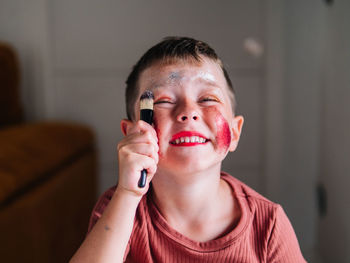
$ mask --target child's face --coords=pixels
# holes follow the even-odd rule
[[[141,75],[139,80],[140,90],[140,96],[146,89],[154,92],[154,125],[159,139],[159,157],[158,170],[162,170],[190,172],[200,172],[215,166],[220,167],[222,161],[228,152],[235,150],[238,142],[244,118],[240,116],[235,117],[233,113],[228,89],[224,75],[219,65],[208,58],[204,58],[200,64],[195,64],[181,61],[177,63],[168,65],[156,64],[146,69]],[[134,109],[139,120],[138,102]]]

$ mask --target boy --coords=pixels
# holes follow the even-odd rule
[[[128,119],[121,120],[121,128],[125,137],[118,145],[119,179],[117,186],[110,189],[100,198],[92,214],[88,235],[70,262],[167,262],[305,262],[302,256],[293,230],[285,214],[280,206],[269,201],[233,177],[221,171],[221,163],[229,151],[234,151],[238,143],[243,123],[243,117],[234,115],[235,102],[234,91],[228,75],[215,51],[205,43],[194,39],[172,37],[167,38],[147,51],[134,67],[127,80],[126,98]],[[139,97],[147,90],[154,92],[154,115],[153,126],[139,119]],[[146,187],[142,188],[137,187],[142,169],[147,169],[147,178]]]

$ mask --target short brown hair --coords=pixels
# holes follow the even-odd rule
[[[141,74],[144,70],[159,61],[163,61],[169,64],[178,60],[192,60],[196,62],[201,62],[201,56],[209,58],[218,63],[222,70],[228,86],[233,105],[233,111],[236,105],[235,98],[235,92],[232,83],[226,70],[221,60],[216,53],[207,43],[187,37],[166,37],[159,43],[149,49],[140,59],[133,68],[126,81],[126,104],[127,116],[130,121],[135,119],[134,105],[139,98],[138,97],[139,90],[138,81]]]

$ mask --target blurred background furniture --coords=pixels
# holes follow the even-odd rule
[[[0,248],[1,262],[67,262],[79,246],[84,238],[86,233],[89,217],[96,199],[96,162],[95,135],[90,128],[80,124],[57,122],[47,122],[25,123],[23,116],[19,93],[19,85],[20,73],[15,51],[9,45],[0,42]]]

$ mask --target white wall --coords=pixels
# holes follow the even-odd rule
[[[283,155],[279,193],[280,199],[286,211],[294,225],[298,236],[303,236],[300,242],[306,253],[312,253],[315,241],[316,229],[315,224],[317,220],[316,201],[316,185],[319,175],[320,125],[320,111],[321,69],[322,55],[324,51],[324,17],[326,7],[322,1],[313,0],[311,1],[285,1],[284,20],[284,62],[283,103],[283,132],[284,136],[283,143]]]
[[[316,185],[320,178],[321,107],[322,72],[326,47],[327,28],[326,23],[327,6],[321,1],[277,1],[271,0],[268,6],[268,49],[269,53],[267,61],[267,122],[268,120],[266,146],[268,154],[266,160],[267,195],[282,203],[295,229],[305,256],[311,262],[321,262],[319,255],[315,248],[317,241],[317,225],[318,219]]]
[[[49,34],[48,8],[46,0],[35,0],[31,1],[21,0],[2,0],[0,3],[0,40],[5,41],[13,45],[18,52],[21,70],[21,91],[25,115],[27,120],[36,120],[45,118],[49,113],[49,108],[50,102],[49,93],[52,88],[51,67],[50,61],[51,51],[51,46]]]
[[[214,2],[204,1],[153,1],[63,0],[3,0],[0,4],[0,37],[9,40],[18,49],[23,69],[23,89],[25,108],[29,119],[55,118],[80,122],[88,124],[96,131],[99,154],[100,170],[99,193],[117,181],[116,144],[122,136],[119,130],[119,120],[125,117],[124,94],[124,81],[132,66],[144,51],[166,35],[187,35],[202,39],[213,45],[225,61],[237,90],[239,110],[246,118],[241,141],[237,152],[229,156],[224,163],[224,168],[273,200],[283,205],[294,226],[303,250],[310,259],[315,241],[316,200],[314,191],[319,171],[319,120],[320,98],[318,71],[322,46],[322,24],[324,13],[322,1],[281,1],[277,0],[231,1]],[[266,55],[255,57],[245,50],[243,42],[252,36],[265,46]]]
[[[350,98],[350,33],[349,29],[350,21],[349,13],[350,9],[350,2],[345,0],[334,1],[332,6],[328,8],[326,17],[327,25],[327,48],[325,53],[322,74],[322,101],[321,124],[321,176],[320,181],[323,185],[326,192],[327,202],[327,211],[321,218],[319,222],[319,231],[317,239],[319,244],[319,250],[325,262],[337,262],[341,263],[350,262],[350,193],[349,189],[350,183],[350,108],[349,104]]]
[[[268,24],[269,30],[268,42],[270,54],[267,61],[267,86],[269,104],[268,117],[269,123],[267,141],[271,143],[277,142],[279,146],[271,147],[267,161],[267,194],[282,203],[294,226],[305,255],[311,262],[349,262],[350,256],[349,205],[350,195],[348,189],[350,184],[349,151],[349,90],[350,85],[349,78],[350,49],[348,27],[350,23],[348,13],[350,9],[349,2],[345,0],[334,1],[333,5],[327,6],[325,1],[282,1],[278,2],[271,0],[270,4]],[[316,184],[322,182],[326,191],[327,214],[321,219],[318,214]],[[281,162],[279,166],[272,165],[274,161]],[[280,130],[276,137],[274,130]],[[282,111],[281,115],[273,110]],[[275,87],[282,85],[281,90]],[[280,101],[280,104],[272,104]]]

